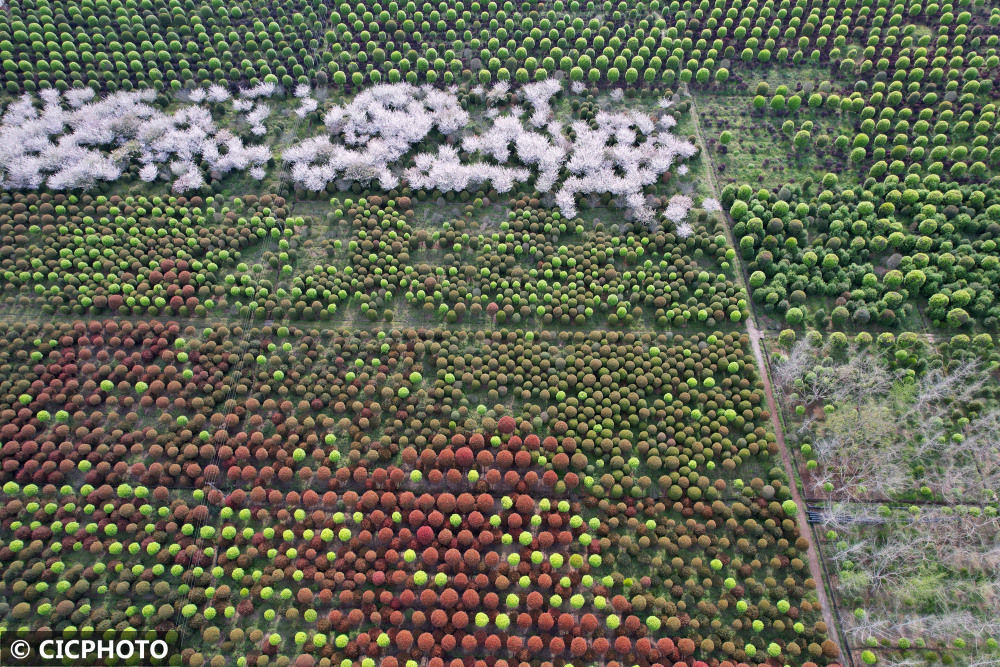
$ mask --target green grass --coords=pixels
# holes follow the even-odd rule
[[[713,156],[721,188],[730,183],[745,183],[769,189],[778,188],[791,181],[801,182],[808,177],[817,182],[828,171],[837,171],[842,185],[850,185],[857,181],[857,175],[849,170],[843,170],[845,158],[832,150],[832,143],[840,133],[854,135],[851,126],[837,114],[817,113],[808,108],[792,114],[777,114],[769,110],[763,115],[753,114],[752,95],[719,96],[711,94],[695,93],[699,105],[701,130]],[[808,121],[812,121],[812,146],[798,153],[790,137],[780,129],[788,118],[794,122],[794,134]],[[724,147],[718,142],[723,131],[728,131],[732,136],[730,143]],[[817,146],[817,139],[824,134],[829,138],[829,143],[824,149]]]

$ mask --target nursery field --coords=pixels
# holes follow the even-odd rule
[[[133,630],[170,632],[172,652],[156,664],[226,667],[777,667],[1000,664],[1000,349],[1000,119],[1000,5],[990,0],[486,0],[430,1],[0,0],[0,665],[12,660],[7,641],[41,630],[78,638]]]
[[[504,651],[528,662],[549,654],[582,661],[746,660],[761,652],[824,662],[837,653],[821,615],[785,474],[770,458],[776,447],[745,334],[661,334],[419,330],[357,331],[270,326],[198,329],[154,322],[5,325],[2,390],[15,399],[4,411],[4,612],[17,626],[178,627],[188,632],[187,661],[218,661],[237,648],[253,657],[373,658],[386,665],[419,657]]]

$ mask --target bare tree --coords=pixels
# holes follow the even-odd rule
[[[978,646],[1000,629],[1000,519],[975,510],[957,511],[947,508],[926,509],[915,513],[872,509],[870,505],[846,502],[830,504],[825,524],[843,536],[829,552],[831,560],[842,570],[835,583],[839,594],[850,599],[863,600],[864,612],[850,615],[847,631],[855,642],[920,636],[931,643],[947,643],[957,637],[966,637],[971,646]],[[975,664],[982,658],[974,653],[964,658]]]
[[[966,360],[947,370],[940,368],[932,369],[917,379],[915,397],[906,414],[907,417],[925,415],[928,410],[939,411],[941,404],[963,404],[972,399],[981,389],[987,378],[979,363],[974,360]]]
[[[815,422],[813,430],[813,447],[819,467],[819,474],[814,477],[818,486],[829,488],[828,481],[834,489],[825,493],[837,500],[857,500],[873,497],[888,497],[905,489],[909,477],[908,466],[902,447],[896,446],[898,423],[890,407],[884,403],[872,400],[862,405],[844,402],[821,422]]]
[[[832,389],[831,383],[825,381],[825,374],[817,373],[816,368],[818,361],[815,348],[805,340],[798,340],[773,366],[773,379],[782,396],[788,401],[795,395],[806,404],[811,404],[828,398]]]

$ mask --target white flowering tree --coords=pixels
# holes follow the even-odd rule
[[[487,184],[500,193],[531,182],[538,191],[550,193],[564,217],[575,218],[580,197],[610,195],[637,219],[653,225],[658,219],[647,200],[646,189],[697,151],[694,145],[671,134],[676,119],[664,112],[653,116],[637,111],[599,112],[593,126],[579,120],[566,126],[553,114],[552,102],[564,89],[556,79],[530,83],[512,92],[506,81],[479,92],[488,104],[488,125],[477,130],[455,91],[404,83],[372,85],[345,104],[328,107],[321,116],[326,132],[279,148],[292,182],[310,192],[356,184],[392,189],[404,179],[413,187],[444,192],[465,190]],[[0,117],[0,187],[78,189],[122,178],[134,164],[142,181],[170,180],[173,191],[183,192],[202,187],[207,176],[217,178],[236,171],[263,178],[272,155],[268,143],[252,144],[255,137],[268,137],[273,98],[286,92],[267,82],[234,93],[221,84],[181,92],[182,102],[168,112],[154,106],[155,91],[121,92],[97,99],[90,88],[42,91],[37,98],[26,95],[9,104]],[[692,204],[687,196],[673,197],[662,214],[683,237],[691,233],[684,220]],[[300,84],[290,93],[299,104],[286,112],[303,119],[320,109],[310,89]],[[212,115],[225,113],[223,103],[240,116],[236,126],[221,126]]]
[[[9,105],[0,118],[0,188],[17,189],[48,187],[61,190],[87,189],[102,181],[117,181],[133,163],[139,166],[139,178],[146,181],[172,177],[172,190],[182,192],[198,188],[205,183],[202,164],[218,176],[232,171],[263,168],[272,155],[265,145],[247,146],[229,130],[217,126],[208,108],[195,104],[182,105],[170,114],[153,107],[154,91],[120,92],[96,100],[91,89],[72,89],[61,95],[53,89],[40,92],[41,109],[31,95],[25,95]],[[188,93],[189,99],[222,99],[222,93],[214,87],[206,91]]]

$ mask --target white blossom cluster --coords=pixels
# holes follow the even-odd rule
[[[690,158],[697,152],[695,146],[669,132],[676,122],[671,115],[655,118],[637,111],[597,114],[596,129],[581,121],[571,124],[573,139],[568,137],[561,123],[553,117],[550,100],[562,90],[560,82],[549,80],[522,86],[519,97],[531,107],[531,117],[525,122],[526,109],[516,105],[489,108],[490,125],[480,133],[463,133],[470,121],[454,93],[402,83],[377,85],[358,95],[349,105],[333,107],[323,119],[332,136],[313,137],[293,145],[282,153],[296,183],[306,189],[320,191],[333,181],[348,187],[352,181],[367,184],[377,182],[384,188],[395,187],[403,177],[412,187],[445,191],[462,190],[488,181],[500,193],[533,178],[540,192],[555,192],[555,202],[565,217],[575,217],[577,196],[611,193],[640,220],[652,223],[657,216],[647,203],[644,190],[681,159]],[[410,151],[425,142],[434,130],[449,139],[448,145],[410,155]],[[686,197],[670,206],[668,219],[683,219],[692,203]],[[485,93],[488,102],[505,99],[510,87],[502,81]]]
[[[295,144],[283,152],[283,160],[290,164],[293,180],[306,189],[317,191],[338,180],[368,184],[374,182],[387,189],[397,186],[399,178],[390,167],[400,162],[413,146],[421,142],[435,129],[443,135],[451,135],[466,127],[470,119],[454,94],[428,86],[416,87],[408,83],[376,85],[357,95],[348,105],[332,107],[324,116],[325,127],[342,143],[333,143],[330,137],[314,137]]]
[[[354,181],[365,185],[376,182],[384,189],[390,189],[398,184],[398,178],[389,168],[391,154],[380,145],[372,145],[358,150],[332,143],[328,136],[316,136],[298,143],[285,150],[281,158],[289,164],[293,182],[310,191],[321,191],[331,182],[342,180],[346,188]]]
[[[718,212],[722,210],[722,206],[718,200],[714,198],[704,198],[701,203],[703,209],[708,212]]]
[[[676,224],[683,222],[687,216],[689,211],[693,205],[691,198],[685,195],[678,194],[671,197],[663,214],[666,219]]]
[[[676,236],[682,239],[686,239],[692,235],[694,231],[693,227],[690,223],[686,222],[682,222],[676,226],[675,230]]]
[[[487,99],[486,128],[475,129],[467,111],[461,107],[456,91],[404,83],[376,85],[358,94],[351,102],[328,109],[323,117],[326,133],[284,146],[281,152],[294,183],[310,191],[321,191],[332,183],[342,189],[356,183],[392,189],[405,180],[411,187],[456,192],[486,184],[503,193],[531,180],[539,192],[550,192],[564,217],[575,217],[580,196],[611,194],[639,220],[652,224],[658,219],[644,192],[680,160],[694,156],[696,146],[670,133],[677,121],[667,113],[651,116],[641,111],[600,111],[592,122],[576,121],[565,127],[555,116],[550,101],[564,90],[558,81],[548,80],[521,86],[512,98],[509,84],[502,81],[483,93]],[[39,188],[74,189],[120,179],[131,165],[138,165],[141,180],[169,179],[177,193],[203,186],[208,171],[214,178],[236,170],[263,179],[271,153],[267,145],[246,145],[236,131],[218,126],[212,115],[212,104],[229,103],[256,137],[268,134],[265,122],[273,112],[267,98],[283,93],[273,83],[242,90],[234,97],[223,84],[184,91],[182,103],[169,113],[152,106],[153,91],[121,92],[96,100],[92,90],[44,91],[36,99],[28,94],[9,104],[0,117],[0,187],[11,189]],[[310,88],[298,85],[293,92],[299,106],[288,111],[302,117],[319,108]],[[692,204],[688,197],[672,198],[662,218],[680,225]]]
[[[81,88],[72,88],[65,91],[64,98],[71,107],[78,108],[93,99],[96,93],[92,88],[86,87]]]
[[[100,181],[114,181],[122,176],[130,164],[140,164],[140,178],[147,181],[173,177],[173,190],[180,192],[199,187],[205,182],[201,164],[217,175],[236,170],[260,168],[271,158],[267,146],[245,146],[240,138],[216,126],[208,109],[197,105],[185,105],[168,114],[149,105],[156,91],[120,92],[92,101],[93,95],[80,88],[62,95],[53,89],[40,92],[41,109],[31,95],[25,95],[8,105],[0,119],[0,189],[37,189],[43,185],[56,190],[90,188]],[[213,95],[213,91],[202,91],[205,96]]]
[[[505,98],[509,92],[510,86],[507,81],[497,81],[486,94],[486,98],[488,102],[493,103],[497,102]]]
[[[673,223],[675,232],[678,237],[682,239],[686,239],[692,235],[694,230],[691,224],[686,221],[688,213],[693,206],[693,202],[691,198],[685,195],[678,194],[671,197],[663,213],[663,218]]]
[[[271,113],[270,107],[265,103],[261,102],[257,102],[246,112],[245,119],[250,126],[250,131],[256,136],[263,136],[266,132],[264,122]]]
[[[247,89],[243,89],[239,92],[239,96],[244,99],[253,100],[262,97],[268,98],[273,96],[278,92],[278,88],[276,84],[272,82],[262,82],[257,85]]]
[[[207,101],[215,103],[222,103],[230,99],[230,93],[224,86],[217,84],[212,84],[206,91],[206,97]]]
[[[541,81],[528,84],[522,87],[520,93],[522,98],[530,104],[535,111],[529,122],[536,127],[543,127],[548,121],[552,114],[549,104],[549,100],[561,91],[561,83],[554,79],[546,79]]]
[[[620,198],[639,220],[649,223],[655,220],[655,212],[647,206],[643,192],[645,187],[651,185],[679,159],[690,158],[697,152],[694,145],[669,133],[646,116],[637,112],[600,113],[596,116],[597,129],[592,129],[580,120],[572,125],[575,136],[565,168],[571,175],[562,182],[562,187],[556,195],[556,201],[564,216],[576,217],[575,195],[610,193]]]
[[[437,189],[443,191],[463,191],[488,180],[499,193],[510,191],[517,182],[526,181],[530,175],[529,170],[482,163],[462,163],[455,148],[450,146],[441,146],[436,154],[422,153],[415,157],[415,166],[405,170],[404,176],[412,186],[420,188]]]
[[[306,84],[299,84],[295,89],[294,94],[296,98],[300,100],[299,106],[294,111],[295,115],[300,118],[304,118],[310,113],[318,108],[318,101],[311,96],[311,88]]]

